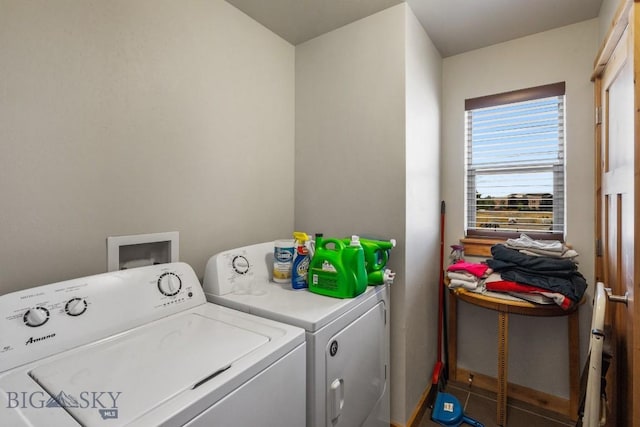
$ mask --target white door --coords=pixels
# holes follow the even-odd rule
[[[640,380],[638,376],[640,361],[640,329],[636,323],[640,314],[640,306],[634,302],[635,290],[640,282],[640,234],[639,217],[640,189],[639,132],[640,92],[637,82],[640,59],[638,55],[640,18],[637,11],[638,3],[634,3],[630,8],[628,24],[601,73],[596,79],[596,101],[602,112],[602,123],[599,127],[599,158],[597,163],[598,181],[596,186],[598,214],[597,232],[602,240],[602,256],[598,261],[598,278],[617,295],[629,294],[628,304],[607,304],[607,321],[612,327],[612,334],[609,338],[613,353],[612,362],[607,374],[607,426],[638,426],[640,413]]]
[[[361,426],[378,407],[386,387],[385,342],[385,307],[383,301],[379,303],[331,338],[328,342],[325,352],[327,378],[326,427],[348,427]]]

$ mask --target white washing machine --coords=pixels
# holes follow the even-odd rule
[[[270,281],[273,262],[273,241],[222,252],[210,258],[205,269],[204,288],[208,301],[306,329],[307,355],[307,427],[388,427],[390,423],[389,394],[389,313],[388,286],[367,287],[364,293],[353,299],[338,299],[312,293],[307,290],[294,290],[287,284],[278,284]]]
[[[300,427],[305,421],[305,339],[302,329],[208,303],[193,269],[185,263],[172,263],[119,271],[46,285],[0,296],[0,424],[4,426],[217,426],[236,427],[243,426]]]

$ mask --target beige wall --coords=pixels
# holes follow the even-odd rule
[[[429,381],[430,370],[435,359],[435,329],[433,321],[435,304],[437,269],[424,262],[436,252],[439,203],[439,128],[441,59],[407,5],[401,4],[321,36],[296,47],[296,145],[295,228],[332,236],[356,234],[396,238],[399,246],[392,252],[390,266],[397,274],[391,293],[391,417],[395,422],[405,423]]]
[[[598,42],[598,25],[595,19],[444,59],[443,70],[443,120],[442,192],[447,204],[447,246],[456,242],[464,234],[463,201],[464,99],[560,81],[566,81],[566,153],[567,229],[566,238],[580,254],[578,267],[592,286],[594,281],[593,89],[590,76]],[[566,319],[546,319],[512,316],[510,320],[509,365],[509,381],[555,395],[568,398],[567,353],[567,334]],[[495,313],[461,303],[459,313],[459,365],[467,369],[495,376],[496,372],[495,356],[497,323]],[[589,304],[584,304],[580,312],[581,325],[582,361],[586,357],[587,339],[591,313]]]
[[[296,46],[296,81],[295,228],[334,237],[353,234],[370,235],[398,239],[398,247],[392,251],[390,266],[397,274],[391,293],[391,414],[394,419],[402,420],[405,398],[405,365],[404,354],[406,345],[402,312],[404,295],[405,175],[404,20],[404,6],[396,6]]]
[[[440,211],[440,167],[442,59],[410,8],[407,8],[405,53],[406,97],[406,162],[405,289],[405,293],[401,309],[406,333],[406,345],[401,351],[405,351],[406,367],[404,374],[406,383],[405,415],[410,417],[427,385],[431,383],[431,376],[437,355],[437,315],[439,270],[438,265],[440,241],[439,229]]]
[[[106,271],[106,236],[169,231],[180,231],[180,258],[194,266],[201,277],[207,257],[220,250],[288,235],[293,227],[294,91],[294,47],[223,1],[115,0],[22,1],[4,0],[0,4],[0,193],[3,199],[0,217],[0,293]]]
[[[604,41],[614,19],[617,9],[624,0],[603,0],[601,6],[598,18],[598,26],[599,30],[598,35],[598,41],[599,45]]]
[[[296,136],[295,159],[295,220],[296,228],[333,235],[380,233],[389,237],[402,236],[404,232],[404,194],[401,190],[405,185],[404,165],[405,151],[404,103],[403,8],[395,7],[371,16],[296,46]]]

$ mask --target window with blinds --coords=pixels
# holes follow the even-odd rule
[[[473,236],[507,237],[512,234],[524,233],[545,238],[563,238],[565,212],[564,197],[565,86],[565,82],[466,100],[465,105],[466,133],[466,235]]]

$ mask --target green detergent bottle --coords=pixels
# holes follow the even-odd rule
[[[389,258],[391,249],[395,247],[396,243],[395,239],[385,240],[381,240],[365,238],[360,238],[360,243],[364,249],[365,265],[369,285],[373,285],[392,284],[395,274],[390,270],[385,268]],[[341,239],[346,246],[352,240],[349,238]]]
[[[364,259],[364,251],[357,236],[352,236],[347,245],[340,239],[328,238],[324,239],[321,234],[316,234],[315,241],[315,251],[309,267],[309,291],[319,294],[339,298],[352,298],[364,292],[367,286],[367,276]]]

